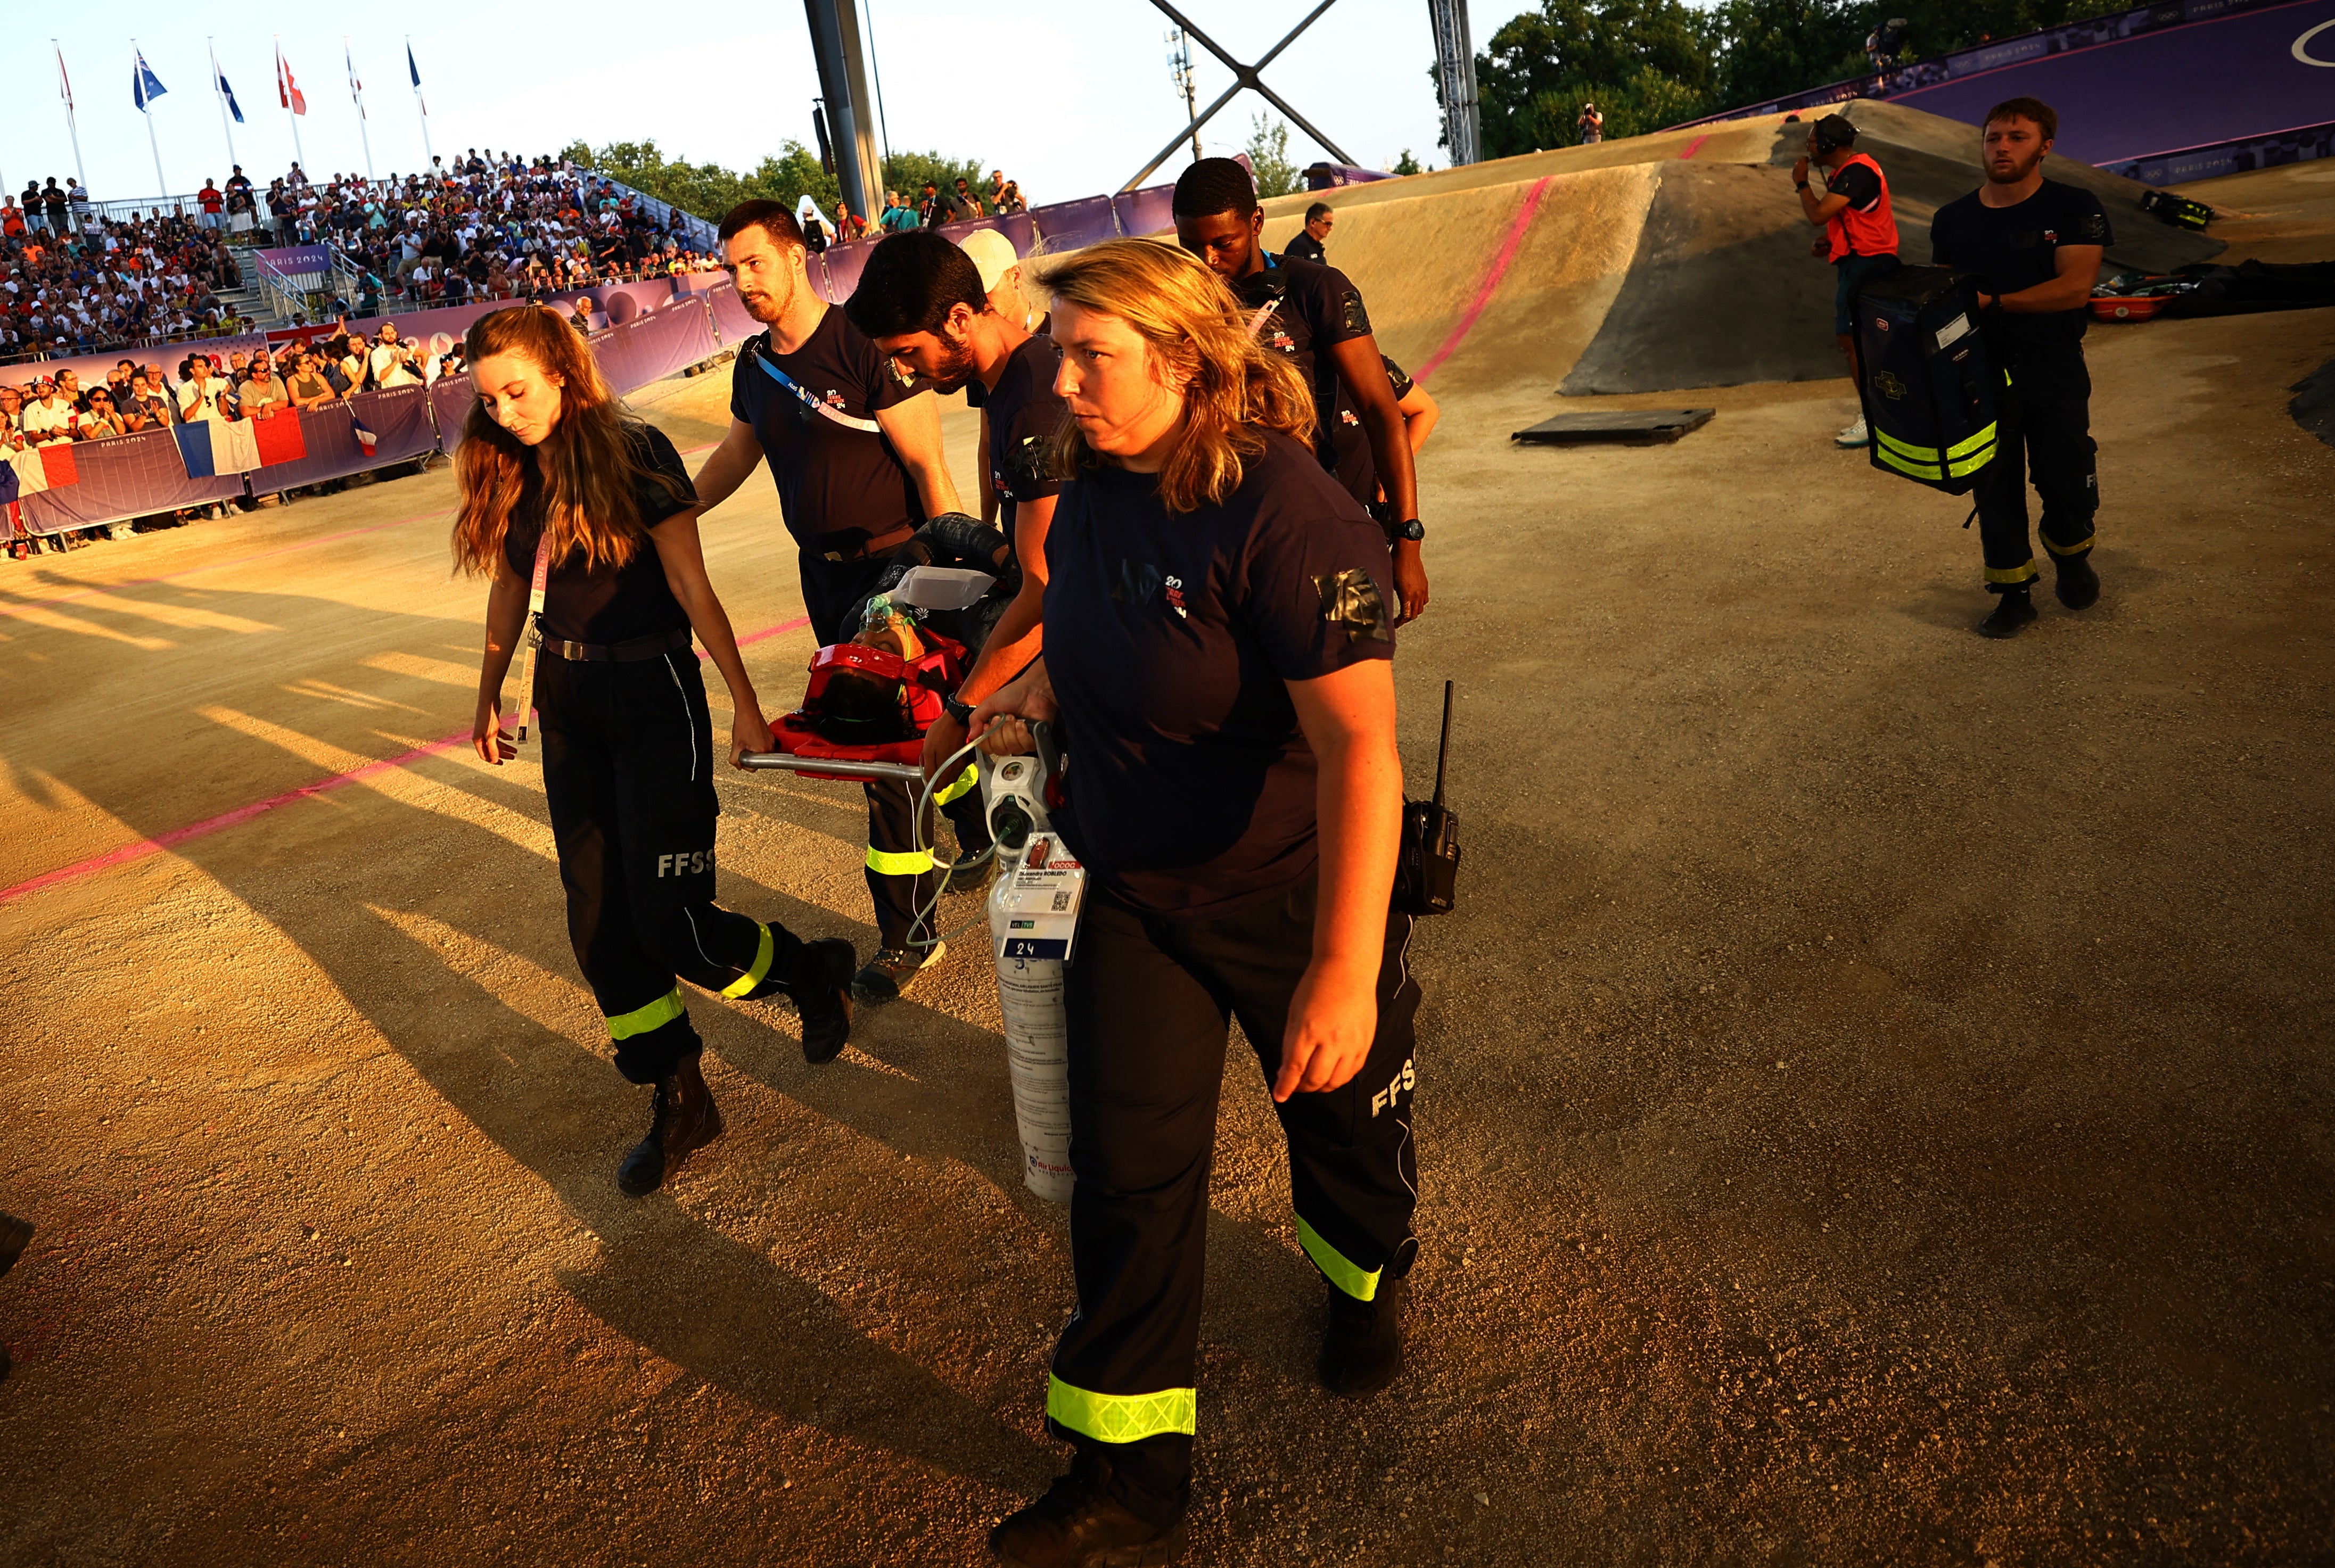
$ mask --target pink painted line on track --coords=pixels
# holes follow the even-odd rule
[[[440,508],[404,517],[386,523],[358,528],[221,561],[208,562],[170,574],[128,580],[119,584],[93,586],[62,595],[0,604],[0,612],[15,615],[50,605],[70,603],[99,595],[172,581],[190,576],[245,565],[449,514],[453,508]]]
[[[470,737],[467,729],[428,744],[331,776],[187,826],[123,846],[77,863],[40,875],[0,891],[0,905],[121,866],[130,865],[175,847],[247,822],[268,811],[396,769],[466,744]],[[808,625],[807,615],[736,639],[741,648]]]
[[[1457,350],[1474,326],[1514,259],[1526,230],[1553,177],[1544,176],[1533,184],[1498,253],[1490,265],[1469,307],[1439,348],[1411,378],[1423,382]]]
[[[1710,133],[1705,132],[1695,137],[1679,154],[1680,160],[1691,160],[1709,138]]]

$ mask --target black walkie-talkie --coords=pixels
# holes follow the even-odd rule
[[[1453,709],[1454,683],[1447,680],[1433,798],[1428,801],[1407,801],[1404,805],[1397,870],[1391,902],[1394,909],[1418,917],[1449,913],[1455,907],[1457,874],[1461,856],[1458,837],[1458,817],[1445,807],[1445,779]]]

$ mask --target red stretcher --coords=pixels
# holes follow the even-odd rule
[[[963,644],[924,627],[917,633],[927,651],[914,660],[887,650],[848,643],[820,648],[809,665],[809,679],[801,706],[772,723],[776,751],[745,753],[741,760],[747,769],[789,770],[805,778],[848,781],[898,779],[922,784],[923,732],[942,715],[944,697],[954,692],[970,671],[972,661]],[[901,683],[906,712],[916,731],[915,738],[868,745],[840,744],[817,732],[817,713],[829,682],[845,671]]]

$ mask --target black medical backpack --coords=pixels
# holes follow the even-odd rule
[[[1869,452],[1873,466],[1952,494],[1967,494],[1996,453],[1998,407],[2004,377],[1991,363],[1979,324],[1976,283],[1969,275],[1941,267],[1906,267],[1859,289],[1854,297],[1855,337],[1863,408],[1870,433]]]

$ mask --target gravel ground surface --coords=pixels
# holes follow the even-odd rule
[[[1679,446],[1598,451],[1511,449],[1506,434],[1557,410],[1550,379],[1455,392],[1424,467],[1437,599],[1398,662],[1414,786],[1422,788],[1440,681],[1461,685],[1453,789],[1468,848],[1461,912],[1422,931],[1421,1255],[1405,1379],[1361,1407],[1312,1387],[1319,1286],[1297,1248],[1264,1091],[1236,1050],[1218,1147],[1193,1562],[1215,1564],[2326,1563],[2335,1531],[2335,1183],[2330,1137],[2330,520],[2335,453],[2294,428],[2282,390],[2335,353],[2326,311],[2098,332],[2103,603],[1991,644],[1963,509],[1830,447],[1851,406],[1840,382],[1589,402],[1720,410]],[[11,1563],[969,1563],[987,1523],[1045,1485],[1062,1457],[1039,1423],[1047,1350],[1071,1304],[1063,1215],[1022,1191],[993,990],[977,934],[824,1070],[803,1065],[787,1011],[693,999],[729,1134],[649,1201],[621,1198],[613,1168],[645,1122],[567,953],[538,775],[425,748],[466,727],[482,590],[446,575],[446,472],[0,569],[0,888],[395,758],[354,779],[0,904],[0,1205],[42,1226],[0,1296],[14,1376],[0,1387],[0,1560]],[[856,799],[842,788],[741,775],[722,783],[724,900],[867,945]],[[765,483],[707,520],[711,567],[741,631],[783,626],[800,612]],[[643,400],[685,449],[719,433],[721,376]],[[809,644],[797,630],[749,651],[767,702],[794,701]]]

